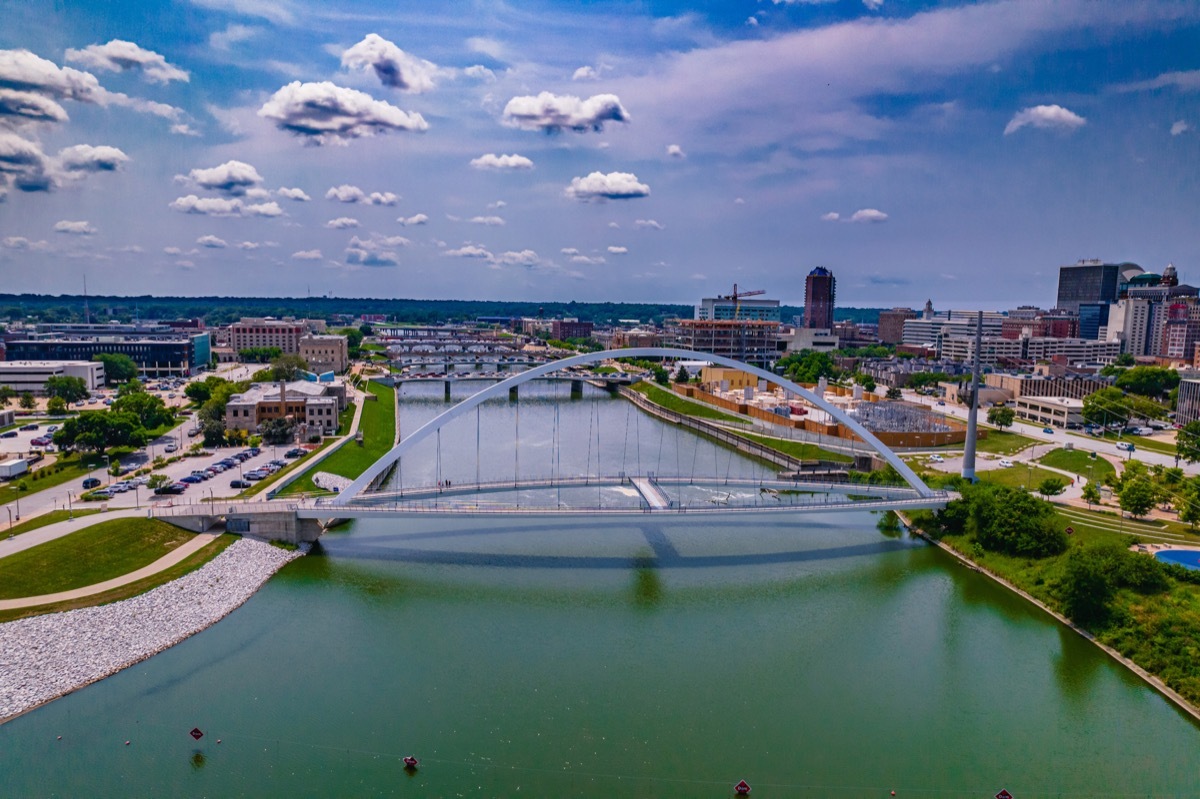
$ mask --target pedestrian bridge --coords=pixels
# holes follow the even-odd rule
[[[223,520],[231,531],[295,541],[314,540],[331,520],[366,518],[401,518],[441,514],[547,516],[677,514],[815,513],[941,508],[952,498],[948,492],[931,490],[899,457],[839,407],[790,380],[722,356],[672,348],[635,348],[588,353],[537,366],[492,384],[440,414],[406,436],[338,495],[243,502],[178,503],[155,511],[157,515],[191,529],[204,529]],[[896,470],[905,486],[773,479],[746,479],[619,472],[605,475],[553,475],[541,478],[517,474],[510,480],[412,486],[395,488],[386,479],[416,443],[439,434],[442,427],[492,398],[515,397],[517,386],[575,367],[583,367],[617,357],[701,360],[740,369],[779,386],[838,420]]]

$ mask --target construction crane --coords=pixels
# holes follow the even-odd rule
[[[725,299],[734,301],[735,305],[734,318],[735,321],[740,319],[740,304],[741,298],[766,294],[765,290],[751,290],[739,292],[736,282],[730,295],[721,295],[718,299]]]

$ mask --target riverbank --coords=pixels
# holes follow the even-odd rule
[[[911,532],[948,553],[963,565],[993,580],[1034,605],[1064,625],[1092,643],[1144,681],[1196,722],[1200,722],[1200,709],[1158,677],[1112,647],[1102,642],[1090,631],[1076,624],[1064,615],[1006,578],[982,566],[949,544],[931,537],[914,524],[906,514],[898,513],[898,515]]]
[[[247,601],[274,573],[305,551],[287,551],[258,540],[240,539],[202,568],[139,596],[111,604],[22,619],[0,625],[0,723],[142,661],[211,626]]]

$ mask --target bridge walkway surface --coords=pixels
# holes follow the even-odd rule
[[[653,510],[665,510],[671,506],[671,501],[667,496],[650,477],[632,477],[631,482],[638,491],[642,497]]]

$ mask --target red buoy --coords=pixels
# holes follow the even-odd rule
[[[751,792],[751,787],[745,780],[741,780],[738,784],[734,786],[734,790],[737,795],[749,795]]]
[[[406,769],[412,770],[416,769],[419,763],[418,759],[414,756],[411,755],[403,757],[403,761]]]

